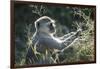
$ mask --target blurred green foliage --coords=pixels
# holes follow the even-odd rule
[[[68,33],[72,31],[76,31],[78,27],[77,25],[76,27],[76,23],[79,24],[81,24],[82,32],[80,38],[81,39],[77,41],[77,43],[73,44],[75,45],[66,50],[61,54],[58,57],[60,63],[66,63],[81,62],[85,62],[94,61],[94,30],[94,26],[95,18],[94,20],[95,14],[94,16],[95,10],[95,8],[87,7],[82,7],[61,6],[60,5],[58,6],[42,4],[21,4],[15,3],[14,8],[14,14],[15,30],[15,64],[18,65],[24,65],[26,52],[28,47],[31,43],[31,38],[35,31],[34,23],[36,19],[37,19],[42,16],[48,16],[55,20],[56,22],[57,28],[57,36],[61,36]]]

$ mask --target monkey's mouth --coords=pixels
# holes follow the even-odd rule
[[[54,33],[55,32],[55,28],[50,28],[50,33]]]

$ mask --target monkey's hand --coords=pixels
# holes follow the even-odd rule
[[[66,48],[64,49],[71,47],[70,46],[76,42],[77,39],[78,41],[78,38],[81,34],[82,29],[78,29],[77,31],[72,33],[72,35],[71,35],[67,38],[65,40],[64,39],[62,43],[64,44]],[[66,46],[67,46],[68,47],[66,47]]]
[[[80,27],[76,32],[75,36],[76,34],[76,38],[77,37],[81,35],[82,29]]]

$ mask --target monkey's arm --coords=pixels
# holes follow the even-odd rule
[[[71,32],[61,37],[59,37],[59,39],[63,40],[69,37],[75,33],[76,32]]]
[[[65,48],[65,47],[69,45],[74,41],[77,36],[77,35],[79,32],[78,30],[77,32],[73,32],[75,33],[64,40],[59,40],[59,39],[54,37],[50,38],[42,38],[38,41],[39,43],[37,44],[39,44],[43,47],[45,47],[53,49],[57,49],[61,50]]]
[[[82,30],[80,29],[77,30],[77,31],[73,33],[74,34],[70,36],[64,40],[63,39],[63,44],[67,45],[65,47],[65,48],[62,49],[62,51],[63,51],[71,46],[77,41],[80,34]]]
[[[44,47],[50,48],[53,49],[59,49],[60,50],[64,48],[65,47],[61,41],[56,39],[56,38],[51,39],[53,38],[44,38],[40,40],[39,43],[41,45]]]
[[[66,40],[66,38],[71,38],[69,37],[74,36],[81,31],[83,30],[79,29],[75,32],[71,32],[67,34],[63,35],[65,36],[59,37],[59,39],[64,40]]]
[[[68,46],[70,44],[80,35],[81,29],[76,30],[78,31],[72,33],[69,37],[64,39],[63,42],[64,43]]]

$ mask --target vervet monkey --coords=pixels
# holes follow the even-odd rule
[[[29,64],[34,64],[35,61],[35,64],[44,64],[42,63],[46,64],[51,62],[52,64],[52,61],[47,61],[53,58],[49,57],[51,58],[46,58],[45,59],[43,58],[42,60],[38,58],[40,53],[44,54],[45,53],[44,57],[45,55],[45,57],[47,56],[51,56],[46,54],[48,53],[46,52],[50,53],[52,52],[53,53],[55,49],[62,50],[72,43],[75,39],[76,37],[77,39],[77,34],[81,31],[79,30],[75,31],[77,32],[72,32],[59,38],[56,38],[54,35],[56,31],[55,26],[56,28],[55,23],[55,21],[49,17],[47,16],[45,16],[41,17],[35,21],[35,25],[36,31],[33,36],[32,40],[32,44],[34,44],[30,47],[29,47],[26,57],[26,63]],[[37,53],[38,55],[38,56],[36,55]]]

